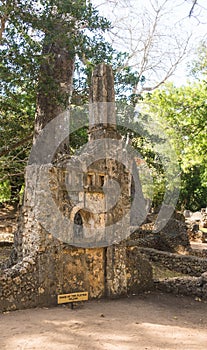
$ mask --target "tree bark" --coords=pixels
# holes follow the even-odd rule
[[[40,67],[39,80],[39,86],[37,98],[37,105],[35,121],[34,136],[34,141],[42,129],[53,119],[61,113],[68,107],[72,93],[75,55],[74,50],[70,50],[67,46],[64,39],[61,35],[61,22],[52,30],[56,32],[56,35],[50,33],[50,37],[54,36],[54,41],[49,40],[49,36],[45,38],[45,43],[43,47],[43,60]]]

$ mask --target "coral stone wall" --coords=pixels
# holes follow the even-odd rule
[[[199,277],[187,277],[179,278],[179,277],[167,279],[161,281],[157,281],[156,280],[155,285],[157,289],[162,291],[171,293],[184,295],[195,296],[198,298],[201,298],[205,300],[207,299],[207,273],[205,272]]]
[[[18,263],[12,267],[1,270],[0,275],[0,310],[2,311],[29,308],[37,306],[45,306],[56,305],[57,301],[57,295],[62,294],[83,291],[89,291],[89,298],[113,297],[124,296],[142,291],[148,289],[152,286],[152,270],[149,262],[141,257],[136,248],[116,245],[107,248],[85,249],[63,246],[59,250],[55,247],[49,251],[41,252],[34,256],[25,257]]]
[[[114,297],[131,294],[150,287],[152,282],[152,270],[150,265],[138,252],[134,247],[127,247],[123,242],[106,247],[96,248],[79,248],[63,242],[66,229],[61,238],[60,232],[64,231],[64,221],[58,223],[55,218],[55,211],[59,210],[55,202],[57,200],[60,207],[60,213],[70,214],[71,204],[67,197],[66,185],[61,186],[61,179],[64,175],[64,171],[48,165],[38,167],[30,166],[27,170],[27,186],[25,190],[23,211],[18,231],[15,236],[14,261],[3,265],[0,271],[0,311],[42,306],[56,305],[57,301],[57,295],[74,292],[89,291],[89,298]],[[54,207],[49,204],[45,191],[51,191],[51,197],[54,201]],[[59,232],[56,238],[54,229]],[[48,182],[48,173],[52,174]],[[56,187],[59,180],[60,186]]]
[[[155,249],[145,248],[139,247],[138,250],[143,254],[151,261],[157,262],[161,264],[167,268],[171,270],[179,272],[193,276],[199,276],[203,273],[207,271],[207,260],[206,258],[202,258],[190,255],[182,255],[166,252],[160,251]]]

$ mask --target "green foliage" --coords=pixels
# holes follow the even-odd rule
[[[12,197],[17,199],[17,193],[24,181],[24,170],[32,143],[32,135],[34,127],[34,123],[36,107],[36,100],[38,85],[38,77],[40,65],[48,59],[43,50],[43,45],[52,45],[57,40],[62,40],[72,55],[79,55],[79,62],[84,58],[90,59],[91,55],[95,57],[98,62],[106,52],[111,50],[110,45],[102,38],[102,33],[109,28],[109,22],[104,18],[99,16],[97,11],[93,9],[92,4],[86,5],[86,1],[52,0],[18,0],[14,2],[9,0],[0,6],[1,18],[6,19],[6,24],[0,44],[1,56],[0,66],[1,82],[0,105],[1,103],[0,118],[0,183],[4,183],[4,187],[11,188]],[[61,28],[61,32],[54,28]],[[48,88],[52,89],[52,85]]]
[[[0,185],[0,203],[3,202],[5,202],[10,201],[11,193],[10,188],[10,184],[8,180],[7,181],[1,182]]]
[[[201,164],[190,168],[183,172],[182,177],[182,186],[181,191],[180,204],[186,205],[188,207],[193,211],[206,207],[207,193],[207,184],[206,179],[207,181],[206,173],[207,169],[206,165]]]
[[[199,48],[198,49],[197,57],[191,65],[191,72],[194,77],[203,79],[204,78],[206,77],[207,73],[207,42],[205,41],[201,43]]]
[[[52,62],[50,51],[44,52],[43,46],[49,47],[57,41],[63,43],[72,56],[76,56],[76,67],[74,79],[74,91],[71,104],[80,105],[88,102],[90,80],[93,67],[98,63],[103,62],[112,64],[116,77],[116,90],[121,99],[127,91],[127,99],[135,98],[133,94],[133,86],[137,81],[136,74],[132,72],[130,68],[125,68],[121,74],[122,66],[126,54],[116,52],[103,37],[103,33],[110,28],[110,22],[105,18],[100,16],[89,2],[86,6],[86,1],[58,0],[18,0],[14,2],[9,0],[0,6],[1,18],[6,19],[6,24],[0,44],[1,55],[0,70],[2,84],[1,85],[0,102],[1,106],[0,117],[0,182],[6,182],[11,189],[13,199],[18,197],[18,192],[24,182],[24,170],[32,143],[36,106],[36,100],[40,65],[47,61]],[[87,132],[85,128],[71,135],[71,153],[87,140]],[[53,89],[52,82],[48,80],[47,89]]]
[[[207,88],[205,82],[200,82],[177,88],[171,84],[166,85],[161,89],[157,90],[151,94],[148,94],[145,99],[146,106],[146,110],[154,116],[158,116],[162,123],[166,134],[169,138],[169,141],[175,149],[177,153],[177,161],[180,165],[182,172],[182,182],[179,203],[180,207],[183,206],[192,210],[196,210],[206,206],[207,192],[207,180],[206,176],[207,172],[207,125],[206,121],[207,109],[207,102],[206,98],[207,92]]]
[[[136,124],[131,108],[142,101],[143,97],[134,93],[137,84],[144,84],[145,78],[129,67],[123,66],[128,54],[121,52],[117,52],[103,37],[104,32],[110,28],[110,24],[106,18],[101,17],[91,4],[82,0],[18,0],[14,1],[9,0],[0,5],[1,18],[6,19],[6,24],[0,44],[1,56],[0,67],[1,83],[0,105],[1,103],[0,120],[0,201],[11,199],[17,200],[24,181],[24,170],[32,143],[32,136],[34,125],[40,65],[46,62],[52,62],[50,50],[44,53],[43,46],[49,48],[56,41],[61,41],[74,58],[76,57],[74,81],[74,92],[72,98],[72,105],[81,106],[88,101],[91,73],[94,66],[101,62],[111,64],[114,70],[116,95],[119,102],[118,109],[118,118],[128,124],[128,128],[119,127],[123,137],[129,134],[131,143],[143,157],[143,161],[141,174],[144,192],[147,196],[151,196],[153,187],[153,201],[155,206],[161,203],[166,189],[166,179],[163,161],[159,157],[159,152],[153,146],[154,141],[160,148],[164,147],[164,139],[161,135],[145,132],[145,138],[137,133],[132,133]],[[207,105],[206,101],[207,89],[205,81],[197,84],[179,88],[169,85],[145,96],[145,114],[141,116],[146,122],[149,114],[160,120],[164,134],[168,135],[169,140],[177,153],[177,160],[182,170],[182,186],[179,204],[194,210],[206,205],[207,167],[207,156],[206,123]],[[70,152],[74,152],[87,141],[87,128],[82,128],[70,135]],[[201,72],[206,74],[206,45],[201,48],[200,61],[195,65],[194,72]],[[151,186],[145,180],[149,173],[155,183]],[[53,88],[49,80],[47,88]],[[167,188],[170,192],[170,181]]]

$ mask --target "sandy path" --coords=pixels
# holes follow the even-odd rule
[[[27,349],[60,350],[149,350],[156,350],[160,349],[169,350],[175,349],[186,350],[207,350],[207,302],[197,301],[191,298],[183,297],[178,297],[167,294],[155,293],[150,293],[123,299],[107,301],[106,300],[89,302],[76,306],[74,310],[67,307],[59,306],[55,308],[47,309],[38,309],[19,311],[2,314],[0,316],[0,350],[23,350]]]

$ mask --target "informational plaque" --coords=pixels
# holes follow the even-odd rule
[[[58,295],[58,304],[69,303],[77,302],[82,301],[87,301],[88,299],[88,292],[76,292],[78,293],[74,293]]]

